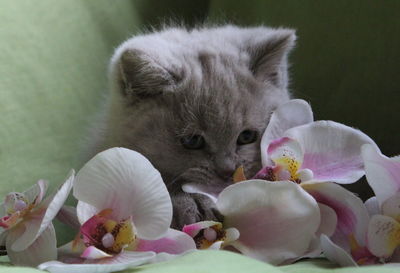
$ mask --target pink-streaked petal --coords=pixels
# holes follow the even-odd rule
[[[81,225],[85,223],[88,220],[95,215],[100,212],[100,210],[93,206],[89,204],[82,201],[78,201],[76,209],[78,220]]]
[[[25,228],[22,224],[10,231],[6,239],[6,243],[7,253],[10,260],[14,265],[25,266],[32,266],[34,267],[41,263],[48,261],[53,260],[57,258],[56,238],[54,227],[51,223],[41,234],[29,247],[22,251],[15,252],[12,248],[13,242],[25,232]]]
[[[74,176],[74,172],[72,171],[69,177],[59,189],[53,194],[48,197],[36,208],[30,213],[30,217],[24,220],[24,225],[25,224],[27,228],[25,232],[12,244],[13,251],[21,251],[25,249],[31,245],[51,223],[54,218],[58,212],[65,202],[68,196],[73,184]]]
[[[376,256],[382,258],[389,258],[393,253],[396,248],[400,246],[400,223],[390,217],[383,215],[375,215],[372,216],[368,226],[367,245],[370,252]]]
[[[96,260],[86,260],[86,262],[82,264],[69,264],[56,261],[47,262],[39,265],[38,268],[41,270],[45,270],[54,273],[105,273],[119,271],[138,266],[152,261],[155,256],[155,252],[134,252],[126,251],[119,254],[109,258],[100,259]]]
[[[322,234],[328,235],[326,236],[330,237],[335,232],[338,220],[337,217],[336,213],[332,208],[321,203],[318,203],[320,209],[321,219],[321,223],[316,235],[319,236]]]
[[[271,163],[266,152],[269,145],[271,141],[282,137],[285,131],[291,128],[312,122],[313,120],[313,114],[311,108],[309,104],[303,100],[298,99],[294,99],[280,106],[276,109],[272,115],[269,123],[262,137],[261,144],[261,148],[262,166],[271,165]]]
[[[240,233],[239,239],[231,243],[236,249],[248,256],[274,264],[279,264],[288,259],[292,259],[301,256],[307,251],[312,239],[320,224],[320,214],[318,206],[315,200],[311,196],[295,183],[287,181],[275,182],[270,182],[262,180],[251,180],[228,186],[220,195],[217,203],[217,207],[224,216],[224,228],[235,227]]]
[[[364,175],[363,161],[361,157],[361,145],[369,143],[375,145],[372,139],[360,131],[342,124],[331,121],[319,121],[293,128],[285,132],[284,136],[297,140],[304,151],[304,160],[301,168],[313,170],[314,179],[318,181],[328,181],[346,184],[352,183],[356,181]]]
[[[57,215],[56,218],[61,222],[67,225],[76,230],[79,230],[80,226],[80,225],[79,221],[77,217],[76,208],[71,206],[68,206],[64,205],[60,210]]]
[[[217,198],[218,194],[222,191],[222,187],[221,189],[217,188],[213,188],[212,185],[204,185],[192,183],[188,183],[183,185],[182,186],[182,190],[187,193],[196,193],[204,195],[208,197],[215,203],[217,202]]]
[[[82,258],[89,259],[100,259],[110,257],[112,257],[113,256],[93,246],[90,246],[85,249],[85,250],[81,255]]]
[[[394,195],[400,192],[400,157],[390,158],[387,157],[382,154],[377,147],[370,145],[365,145],[362,149],[362,155],[364,160],[366,176],[369,184],[373,190],[379,202],[380,206],[389,198]]]
[[[322,236],[321,234],[321,246],[324,254],[326,258],[333,262],[334,262],[344,267],[350,267],[352,266],[356,268],[357,264],[348,252],[347,253],[344,249],[337,245],[329,239],[329,237],[323,234]]]
[[[134,151],[123,148],[113,148],[98,154],[92,159],[81,169],[77,175],[73,192],[74,196],[79,200],[89,204],[100,210],[111,208],[113,211],[113,218],[118,221],[132,217],[139,237],[145,239],[157,239],[163,236],[167,231],[172,219],[172,206],[169,194],[160,174],[145,157]],[[78,217],[80,217],[79,210]]]
[[[193,238],[194,237],[200,232],[200,230],[208,228],[215,225],[223,225],[219,222],[211,221],[201,221],[203,222],[198,222],[193,224],[187,225],[184,226],[182,230],[184,232]]]
[[[196,245],[192,237],[185,233],[174,229],[169,229],[167,233],[163,238],[156,240],[144,240],[140,239],[134,251],[152,251],[156,253],[160,253],[163,252],[171,254],[181,254],[189,250],[196,249]]]
[[[381,214],[381,213],[378,201],[376,197],[377,196],[373,196],[365,201],[364,204],[368,212],[370,217],[377,214]]]
[[[399,222],[400,222],[400,193],[397,193],[386,200],[382,205],[381,209],[383,214],[391,217]]]
[[[349,237],[354,235],[360,245],[365,245],[365,236],[369,218],[368,213],[361,199],[352,193],[335,183],[324,182],[322,183],[304,184],[300,185],[310,194],[314,197],[316,201],[329,207],[335,211],[337,218],[337,223],[336,230],[331,239],[333,242],[346,250],[349,249]]]

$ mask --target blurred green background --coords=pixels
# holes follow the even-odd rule
[[[132,35],[152,26],[158,27],[172,19],[191,26],[205,22],[232,23],[244,26],[261,25],[290,27],[297,30],[298,43],[290,58],[291,81],[290,88],[295,97],[302,98],[310,102],[314,110],[316,119],[330,119],[361,129],[375,140],[385,154],[390,155],[400,154],[399,114],[400,104],[400,77],[397,72],[400,61],[400,1],[352,0],[321,1],[313,0],[294,1],[284,0],[249,0],[245,1],[219,0],[203,1],[167,0],[163,1],[149,0],[60,0],[56,1],[2,0],[0,11],[0,197],[13,190],[21,191],[41,178],[50,180],[53,188],[63,180],[71,167],[77,169],[81,166],[80,153],[86,142],[87,129],[107,90],[107,65],[115,47]],[[357,184],[351,188],[366,197],[369,189],[363,184]]]

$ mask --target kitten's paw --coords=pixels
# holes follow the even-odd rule
[[[211,199],[206,196],[199,194],[180,193],[171,197],[173,206],[173,220],[171,226],[173,228],[180,230],[186,225],[191,224],[196,222],[209,220],[223,222],[223,217],[216,208],[214,203]]]

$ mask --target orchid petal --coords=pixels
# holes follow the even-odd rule
[[[364,204],[367,210],[370,217],[374,216],[372,215],[380,214],[380,210],[377,198],[375,197],[377,196],[373,196],[365,201]]]
[[[117,220],[125,219],[132,216],[139,237],[145,239],[155,239],[159,238],[168,230],[172,217],[172,206],[169,194],[160,174],[145,157],[138,153],[124,148],[113,148],[98,154],[86,164],[78,173],[76,179],[73,193],[76,198],[95,207],[100,210],[105,209],[113,209],[112,216]],[[81,214],[78,210],[78,218]]]
[[[140,239],[136,247],[135,246],[135,251],[152,251],[156,253],[164,252],[171,254],[180,254],[190,250],[196,249],[196,245],[192,237],[185,233],[174,229],[169,229],[167,233],[163,238],[156,240],[144,240]]]
[[[318,236],[322,234],[329,236],[333,235],[336,229],[338,219],[336,213],[332,208],[321,203],[317,203],[320,209],[321,219],[321,223],[319,228],[316,234]]]
[[[321,246],[324,254],[326,258],[333,262],[334,262],[344,267],[347,267],[352,266],[356,268],[357,264],[353,259],[350,254],[330,240],[329,237],[323,234],[322,236],[321,234]]]
[[[361,199],[356,196],[339,185],[334,183],[324,182],[320,183],[302,184],[303,189],[313,196],[317,202],[325,205],[334,210],[337,216],[337,221],[336,230],[331,240],[336,244],[345,249],[349,249],[349,237],[354,235],[360,245],[365,245],[365,236],[369,218],[368,213]]]
[[[275,264],[279,264],[288,259],[295,258],[304,254],[307,250],[320,223],[320,215],[318,206],[314,199],[295,183],[287,181],[274,182],[270,182],[262,180],[250,180],[232,185],[226,188],[220,195],[217,203],[217,207],[224,216],[224,227],[228,228],[233,227],[237,229],[240,233],[240,238],[230,244],[247,256],[248,256]]]
[[[186,225],[184,226],[182,230],[184,232],[193,238],[194,237],[202,230],[216,225],[220,225],[222,228],[222,224],[220,222],[210,221],[203,221],[188,225]]]
[[[380,205],[381,205],[390,197],[395,194],[400,192],[400,157],[390,158],[385,156],[375,147],[371,145],[365,145],[362,149],[362,155],[364,160],[366,175],[369,184],[373,190],[377,198]]]
[[[27,190],[28,191],[23,192],[23,194],[30,204],[31,203],[39,204],[42,200],[47,190],[48,186],[48,182],[44,180],[39,180],[37,183]]]
[[[389,216],[398,221],[399,223],[400,221],[400,192],[387,199],[382,205],[382,213],[387,216]]]
[[[89,259],[99,259],[111,257],[113,256],[93,246],[88,246],[81,255],[82,258]]]
[[[83,224],[88,220],[95,215],[101,211],[97,208],[87,203],[82,201],[78,201],[76,209],[76,211],[79,223],[82,225]]]
[[[400,223],[390,217],[383,215],[374,215],[371,219],[368,228],[367,240],[368,244],[368,248],[371,253],[378,257],[388,258],[392,255],[394,251],[400,244]]]
[[[220,191],[215,191],[211,186],[198,184],[194,183],[188,183],[183,185],[182,186],[182,190],[187,193],[195,193],[204,195],[208,197],[215,203],[217,202],[217,197]]]
[[[315,181],[328,181],[346,184],[352,183],[356,181],[364,175],[363,162],[360,154],[362,145],[368,143],[374,144],[373,140],[359,130],[331,121],[319,121],[309,124],[293,128],[285,132],[284,136],[297,140],[304,151],[304,160],[301,169],[310,169],[313,173]]]
[[[37,267],[41,270],[46,270],[52,273],[70,273],[74,272],[85,273],[105,273],[119,271],[129,268],[132,268],[141,265],[150,261],[155,257],[155,252],[137,252],[125,251],[121,253],[112,257],[96,260],[88,260],[87,263],[81,264],[68,264],[56,261],[52,261],[41,264]]]
[[[77,217],[76,208],[71,206],[68,206],[64,205],[60,210],[57,215],[56,218],[61,222],[69,226],[74,229],[79,230],[80,226],[80,225],[79,221]]]
[[[57,192],[46,198],[31,214],[30,219],[24,221],[27,228],[25,232],[18,237],[12,245],[12,251],[21,251],[25,249],[30,246],[51,223],[54,218],[66,200],[72,187],[73,182],[74,178],[74,172],[72,171],[69,177]]]
[[[14,251],[12,247],[14,241],[18,238],[24,233],[26,233],[24,225],[20,225],[14,229],[10,230],[6,239],[6,244],[7,254],[11,261],[14,265],[27,266],[36,266],[41,263],[51,260],[57,259],[56,238],[55,231],[53,226],[51,223],[41,234],[29,247],[22,251]]]
[[[291,128],[312,122],[313,120],[313,114],[311,108],[309,104],[303,100],[298,99],[294,99],[280,106],[276,109],[272,115],[269,123],[263,135],[261,142],[261,148],[262,166],[271,165],[271,163],[266,153],[268,147],[271,141],[278,138],[282,137],[285,131]]]

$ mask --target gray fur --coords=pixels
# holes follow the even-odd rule
[[[186,194],[181,191],[181,184],[189,182],[207,183],[221,189],[230,184],[233,172],[240,165],[244,165],[247,177],[253,176],[260,168],[260,138],[267,125],[272,111],[280,104],[290,99],[287,89],[287,54],[294,45],[295,39],[294,31],[289,29],[274,29],[265,27],[243,28],[232,26],[187,30],[180,28],[168,28],[159,32],[133,37],[122,44],[116,51],[111,61],[110,72],[111,92],[102,118],[93,134],[93,145],[92,154],[111,147],[120,146],[135,150],[145,155],[160,172],[171,193],[174,205],[174,227],[180,227],[184,224],[219,216],[207,198],[193,194]],[[203,150],[187,150],[180,144],[180,136],[199,134],[205,138],[207,144]],[[255,143],[239,146],[236,143],[239,134],[246,129],[257,130],[259,137]]]

